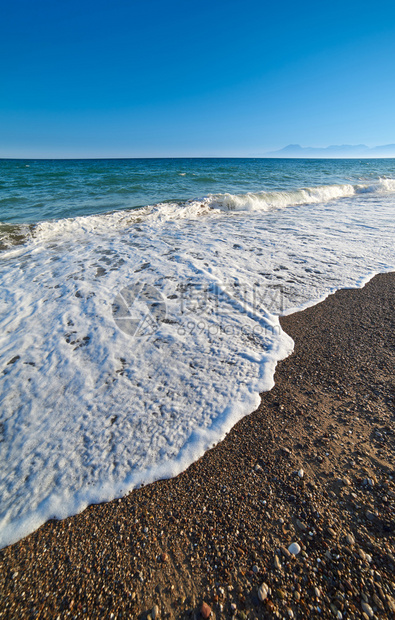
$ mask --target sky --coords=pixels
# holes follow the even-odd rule
[[[366,144],[370,146],[395,143],[395,2],[379,0],[375,3],[360,1],[269,2],[265,0],[201,0],[197,3],[177,0],[0,0],[0,157],[120,157],[259,156],[292,143],[322,147],[332,144]]]

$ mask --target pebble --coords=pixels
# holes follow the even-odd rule
[[[340,620],[343,618],[342,614],[337,608],[334,604],[330,604],[331,609],[333,613],[338,620]]]
[[[295,600],[299,601],[301,597],[300,593],[296,590],[294,592],[294,596]]]
[[[301,469],[299,469],[298,474],[299,477],[302,478],[304,477],[304,471],[301,467]]]
[[[267,598],[268,594],[269,588],[267,584],[263,582],[259,588],[258,591],[258,597],[261,602],[262,602]]]
[[[373,618],[374,617],[374,613],[372,608],[371,608],[369,604],[362,600],[361,602],[361,606],[362,610],[366,613],[369,618]]]
[[[320,589],[316,586],[315,585],[314,590],[315,595],[318,599],[319,597],[320,599],[321,593]]]
[[[306,524],[298,519],[297,518],[296,523],[297,526],[300,530],[305,531],[307,530],[307,528]]]
[[[296,556],[297,555],[300,553],[301,549],[300,545],[298,543],[294,542],[288,547],[288,549],[289,553]]]
[[[155,604],[153,608],[152,607],[151,615],[152,619],[155,620],[160,617],[159,616],[160,614],[158,605]]]
[[[352,545],[356,544],[355,543],[355,539],[351,533],[347,533],[346,536],[346,540],[347,544]]]
[[[373,594],[372,598],[374,603],[380,610],[384,611],[384,607],[382,602],[378,596],[377,597],[376,593],[373,593]]]
[[[291,557],[291,553],[288,549],[283,546],[281,546],[280,549],[282,553],[286,558],[290,558]]]
[[[206,620],[210,617],[211,613],[211,609],[209,605],[204,601],[202,604],[200,612],[203,619]]]
[[[279,559],[277,555],[275,555],[274,558],[274,566],[277,570],[281,570],[282,567]]]
[[[256,565],[255,564],[252,568],[252,569],[255,574],[259,572],[259,567]]]

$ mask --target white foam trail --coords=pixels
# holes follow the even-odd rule
[[[201,201],[191,201],[184,203],[162,203],[137,209],[117,211],[106,214],[83,216],[52,221],[44,221],[34,226],[33,237],[39,242],[46,241],[57,236],[72,235],[78,233],[93,233],[104,234],[111,231],[122,230],[124,231],[146,221],[157,223],[175,220],[195,219],[211,213],[212,209],[204,200]]]

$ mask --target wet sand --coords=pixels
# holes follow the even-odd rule
[[[295,352],[277,366],[274,390],[263,394],[259,409],[239,422],[224,440],[175,479],[157,482],[110,503],[88,507],[83,513],[61,521],[51,521],[18,543],[0,551],[0,618],[195,618],[203,617],[222,618],[395,618],[395,471],[394,467],[395,413],[395,273],[378,275],[361,290],[342,290],[314,307],[281,319],[282,326],[295,342]],[[295,542],[301,549],[295,556],[287,548]]]

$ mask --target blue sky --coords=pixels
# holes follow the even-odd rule
[[[108,1],[2,0],[0,27],[0,157],[258,156],[292,142],[312,146],[365,143],[370,146],[395,142],[395,5],[394,1],[362,2],[264,2],[255,0],[182,2],[178,0],[114,0]]]

